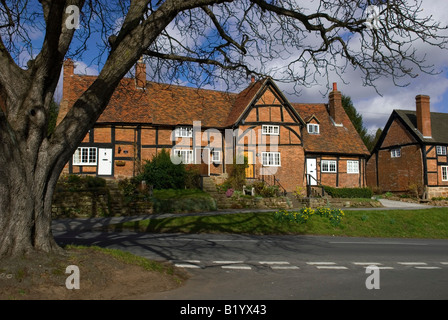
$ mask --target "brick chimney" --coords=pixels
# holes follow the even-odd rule
[[[136,66],[135,78],[136,82],[136,86],[138,89],[142,89],[146,88],[146,65],[142,58],[140,58],[137,63]]]
[[[426,95],[417,95],[415,99],[416,99],[416,106],[417,124],[417,128],[422,134],[424,138],[428,138],[432,137],[431,123],[430,108],[430,97]]]
[[[333,83],[333,90],[329,95],[329,113],[333,120],[335,124],[341,124],[343,119],[341,112],[344,112],[342,105],[342,97],[341,92],[337,90],[337,83]]]
[[[64,61],[63,66],[63,100],[65,95],[67,98],[71,88],[71,81],[74,74],[74,70],[75,66],[74,61],[70,59],[68,59]]]
[[[75,65],[74,61],[70,59],[66,59],[63,64],[63,91],[59,109],[58,116],[56,123],[59,124],[65,116],[68,110],[70,103],[70,97],[72,90],[72,79],[74,75],[74,71]]]

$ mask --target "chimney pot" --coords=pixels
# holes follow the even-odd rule
[[[333,84],[333,91],[337,91],[337,84],[335,81]]]
[[[251,77],[251,83],[254,83],[255,81],[255,77],[253,74]]]

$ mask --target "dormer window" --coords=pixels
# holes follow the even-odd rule
[[[319,124],[307,124],[307,129],[309,134],[319,134],[320,132]]]
[[[191,138],[193,135],[193,128],[191,127],[177,127],[175,130],[175,137],[178,138],[185,138],[183,137]]]
[[[277,125],[262,125],[262,134],[267,135],[279,135],[279,126]]]

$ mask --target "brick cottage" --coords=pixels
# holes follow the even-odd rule
[[[150,159],[160,150],[165,149],[178,156],[184,163],[200,165],[202,175],[218,178],[226,175],[228,169],[226,165],[233,163],[235,155],[245,155],[250,163],[246,173],[247,179],[263,179],[279,185],[289,192],[308,185],[327,185],[337,187],[366,187],[365,169],[368,152],[341,105],[341,94],[335,85],[329,96],[329,104],[291,104],[272,79],[268,77],[257,81],[253,78],[246,89],[238,93],[233,93],[157,83],[146,80],[146,65],[141,61],[137,64],[135,78],[125,78],[121,81],[104,112],[82,142],[65,168],[63,173],[96,175],[108,178],[119,178],[132,177],[138,173],[143,160]],[[74,74],[74,61],[68,60],[64,63],[63,80],[63,92],[58,119],[58,124],[76,100],[94,81],[96,77]]]
[[[416,110],[394,110],[391,115],[373,151],[367,165],[367,182],[370,187],[379,188],[384,192],[418,192],[420,196],[429,199],[440,196],[448,197],[448,161],[447,156],[448,134],[448,114],[442,113],[430,112],[430,97],[425,95],[417,95],[416,100]]]

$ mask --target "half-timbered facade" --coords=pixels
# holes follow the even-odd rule
[[[65,169],[66,174],[91,174],[111,178],[131,177],[137,174],[143,161],[151,158],[161,150],[166,149],[176,156],[173,161],[200,165],[202,174],[216,177],[225,175],[229,164],[239,160],[241,155],[247,157],[249,165],[246,171],[247,179],[262,179],[279,185],[289,192],[312,183],[343,187],[365,186],[365,162],[368,152],[344,111],[341,104],[340,93],[336,87],[330,95],[328,104],[291,104],[271,78],[252,80],[248,87],[239,93],[232,93],[156,83],[146,80],[145,63],[138,63],[135,78],[126,78],[121,81],[104,112],[82,142]],[[67,60],[64,65],[63,97],[60,108],[58,122],[62,120],[68,109],[95,79],[95,77],[75,74],[73,61]],[[308,164],[314,160],[314,167]]]
[[[394,110],[391,115],[368,161],[367,170],[367,180],[369,186],[379,188],[385,192],[389,191],[402,193],[417,192],[425,198],[448,197],[448,161],[447,157],[448,135],[448,114],[442,113],[430,112],[430,97],[425,95],[417,95],[416,100],[416,110]]]

